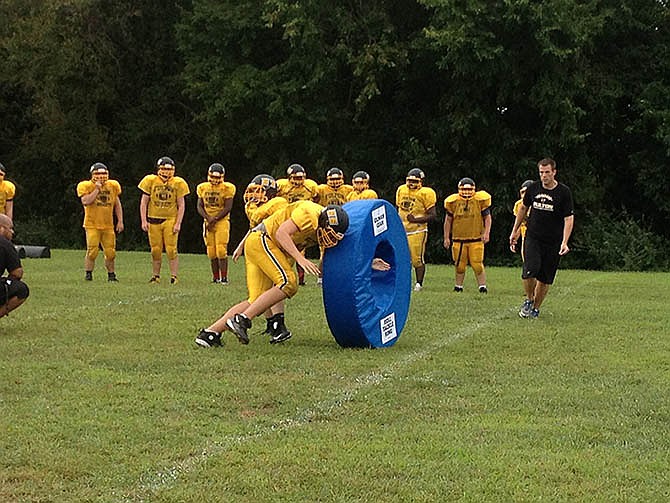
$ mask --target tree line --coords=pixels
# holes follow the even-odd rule
[[[668,269],[670,260],[663,252],[670,243],[670,200],[666,196],[666,172],[670,155],[670,15],[666,0],[509,0],[498,2],[473,0],[348,0],[340,2],[267,0],[132,0],[0,0],[0,118],[0,159],[18,190],[15,205],[17,241],[61,247],[83,247],[82,210],[74,189],[94,161],[104,162],[122,185],[127,228],[118,241],[121,249],[147,249],[146,240],[139,227],[137,184],[163,154],[172,157],[192,190],[180,243],[182,251],[203,252],[194,191],[212,162],[221,162],[238,190],[232,216],[233,241],[246,231],[241,196],[248,181],[261,171],[279,178],[293,161],[304,165],[310,177],[322,182],[329,167],[340,167],[349,178],[358,169],[370,172],[372,188],[390,202],[409,169],[419,166],[438,195],[438,217],[443,219],[442,201],[466,175],[493,195],[493,233],[487,249],[487,263],[517,263],[506,247],[512,220],[511,209],[524,179],[537,179],[536,160],[548,156],[558,160],[558,178],[572,188],[576,205],[576,226],[568,266],[599,269]],[[430,226],[429,261],[448,262],[439,220]]]

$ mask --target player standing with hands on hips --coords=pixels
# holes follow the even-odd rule
[[[515,251],[520,232],[520,228],[529,211],[526,235],[524,242],[524,257],[522,275],[526,297],[519,311],[519,316],[526,318],[538,318],[542,304],[555,277],[561,257],[569,252],[568,241],[572,233],[574,222],[574,210],[572,194],[569,188],[555,179],[557,170],[555,160],[548,158],[544,158],[538,162],[540,180],[529,185],[519,208],[509,240],[511,250]]]

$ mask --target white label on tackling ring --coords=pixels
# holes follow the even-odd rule
[[[372,211],[371,216],[372,216],[374,237],[377,236],[388,229],[385,206],[380,206]]]
[[[382,344],[385,344],[391,340],[397,337],[396,325],[395,318],[395,313],[392,313],[385,317],[380,320],[381,338]]]

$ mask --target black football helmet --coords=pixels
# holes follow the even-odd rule
[[[6,171],[4,166],[1,162],[0,165],[0,175],[3,176],[6,174]]]
[[[465,199],[470,199],[474,197],[476,188],[474,180],[470,178],[466,177],[460,180],[458,184],[458,190],[459,196]]]
[[[225,170],[224,166],[219,163],[214,163],[209,166],[208,171],[208,182],[213,185],[217,185],[223,182],[225,174]]]
[[[418,168],[412,168],[408,173],[406,179],[406,184],[409,189],[419,189],[422,187],[425,176],[424,172]]]
[[[287,169],[287,173],[289,180],[293,186],[299,187],[303,185],[306,178],[306,172],[304,168],[299,164],[291,164]]]
[[[349,225],[349,218],[347,213],[341,206],[333,205],[329,205],[323,209],[318,218],[317,239],[319,246],[326,248],[334,247],[343,237]]]
[[[525,194],[525,193],[528,188],[533,182],[533,180],[525,180],[522,184],[520,188],[520,193],[521,195]]]
[[[327,185],[334,189],[338,189],[340,187],[344,184],[344,174],[342,170],[338,168],[332,168],[328,170],[326,177],[326,181]]]
[[[358,171],[353,175],[352,180],[352,184],[355,190],[361,192],[369,188],[369,184],[370,176],[367,172],[363,171]]]
[[[169,157],[161,157],[156,163],[158,176],[165,182],[169,181],[174,176],[175,170],[175,165],[173,160]]]
[[[91,175],[92,182],[99,182],[103,184],[109,179],[109,173],[108,169],[104,163],[96,162],[91,166],[89,170]]]
[[[257,204],[261,204],[275,197],[277,193],[277,186],[276,181],[272,176],[265,174],[260,174],[255,176],[248,185],[243,196],[245,204],[253,202]]]

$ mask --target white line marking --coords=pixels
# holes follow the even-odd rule
[[[176,462],[171,466],[154,473],[147,474],[141,477],[136,488],[129,490],[123,501],[127,503],[147,501],[156,492],[167,489],[174,485],[179,477],[187,474],[209,459],[235,447],[271,434],[297,428],[310,423],[314,417],[328,417],[353,399],[360,391],[379,384],[401,369],[417,361],[424,359],[436,351],[462,339],[466,338],[508,316],[506,311],[472,324],[447,337],[434,339],[434,343],[412,353],[388,365],[384,369],[358,377],[334,397],[320,402],[276,423],[242,435],[226,436],[222,440],[208,443],[199,453]]]

